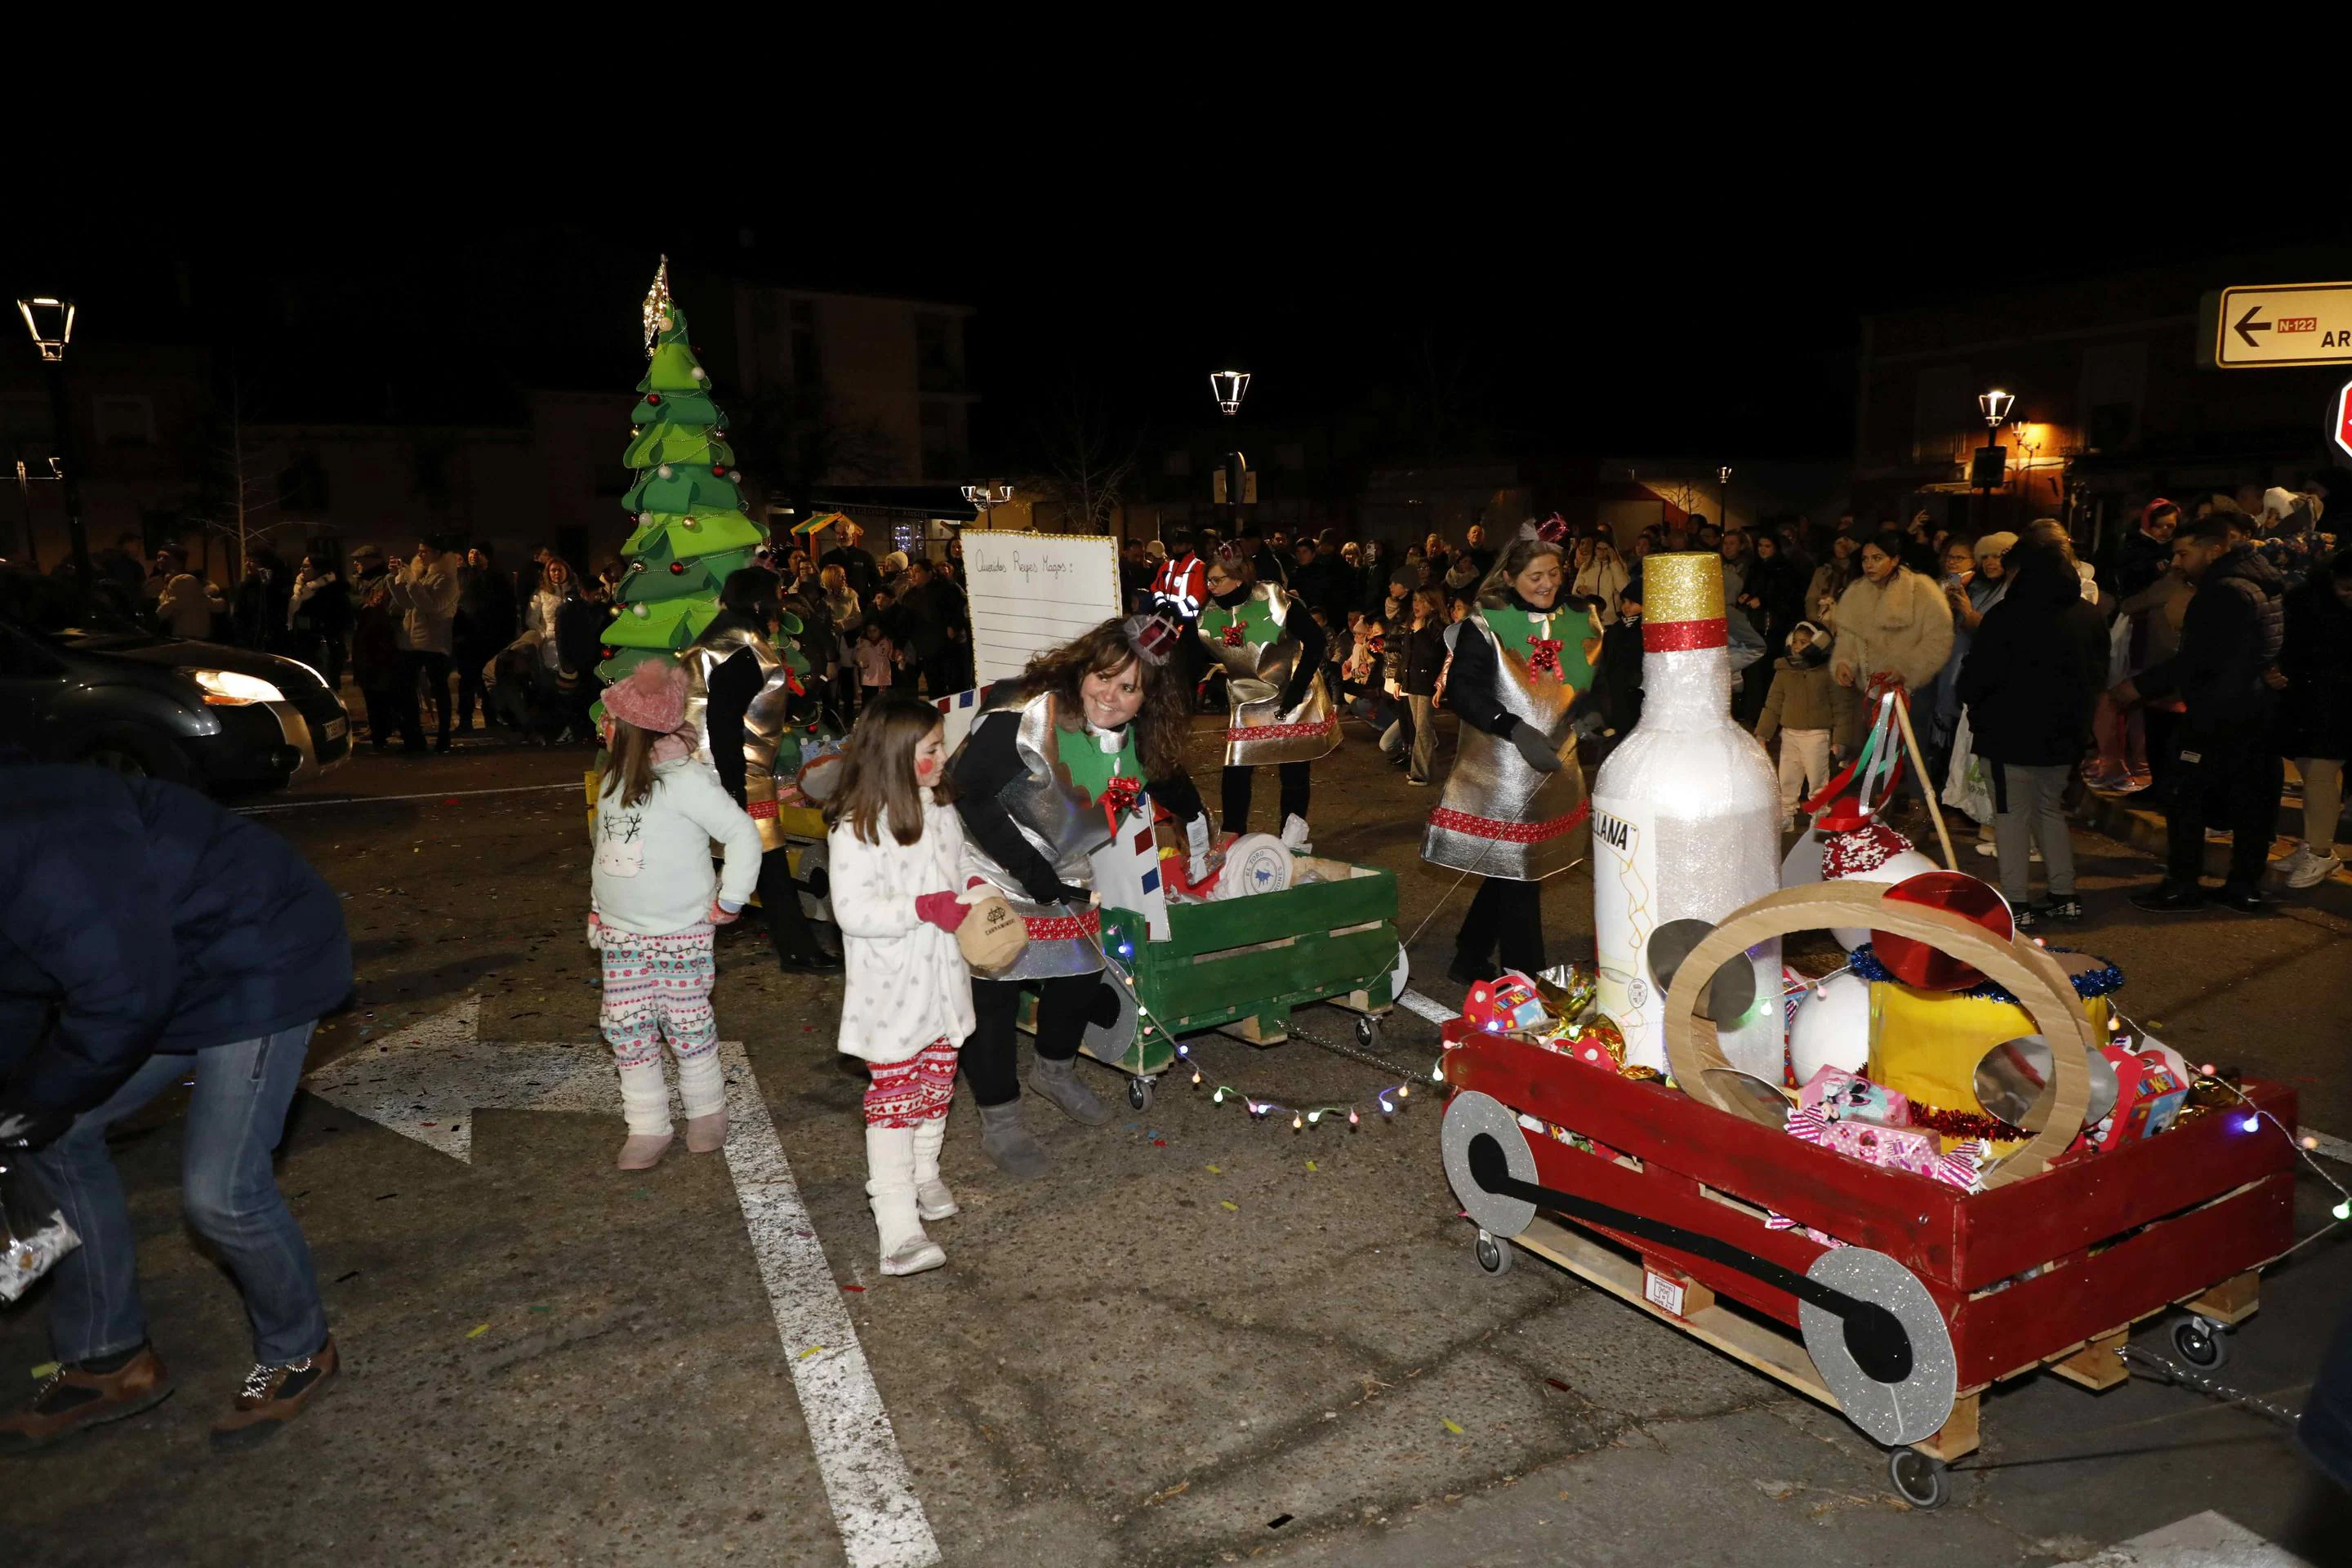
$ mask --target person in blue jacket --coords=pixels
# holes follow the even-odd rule
[[[159,1404],[173,1386],[152,1344],[135,1283],[135,1232],[105,1140],[108,1129],[177,1083],[193,1079],[184,1138],[184,1204],[188,1221],[226,1263],[242,1295],[254,1334],[254,1365],[212,1434],[215,1447],[241,1447],[268,1438],[293,1418],[333,1375],[338,1363],[307,1243],[278,1189],[271,1162],[318,1019],[348,1000],[353,976],[340,899],[285,839],[187,789],[89,767],[9,765],[0,762],[0,1164],[25,1155],[81,1243],[54,1267],[49,1323],[58,1366],[22,1409],[0,1416],[0,1452],[47,1446]]]

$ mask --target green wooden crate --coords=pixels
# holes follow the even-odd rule
[[[1117,907],[1104,910],[1102,939],[1109,954],[1130,967],[1146,1016],[1129,1051],[1107,1063],[1142,1079],[1163,1073],[1176,1058],[1177,1038],[1220,1027],[1259,1045],[1274,1045],[1286,1037],[1291,1008],[1328,999],[1374,1015],[1393,1005],[1389,985],[1399,951],[1395,877],[1385,869],[1302,858],[1299,870],[1313,867],[1328,879],[1231,900],[1169,906],[1169,938],[1147,941],[1144,915]]]

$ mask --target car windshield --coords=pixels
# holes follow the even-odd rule
[[[0,616],[22,627],[58,641],[74,646],[104,645],[155,641],[155,635],[131,618],[125,608],[102,592],[85,604],[68,581],[15,567],[0,566]]]

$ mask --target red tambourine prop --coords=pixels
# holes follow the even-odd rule
[[[1885,896],[1886,900],[1941,910],[1971,921],[2000,942],[2007,942],[2016,934],[2012,911],[1999,891],[1980,879],[1956,871],[1922,872],[1890,887]],[[1985,981],[1982,971],[1926,942],[1891,931],[1873,929],[1871,948],[1883,966],[1899,981],[1916,989],[1948,992],[1965,990]]]

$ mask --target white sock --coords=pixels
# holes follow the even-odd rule
[[[656,1058],[636,1066],[617,1066],[626,1123],[630,1134],[660,1136],[673,1131],[668,1092],[660,1060]]]
[[[921,1123],[913,1131],[912,1155],[912,1174],[917,1186],[940,1180],[940,1157],[947,1124],[947,1117],[944,1113]]]
[[[868,1126],[866,1132],[868,1171],[866,1191],[877,1227],[881,1255],[887,1257],[922,1231],[916,1205],[914,1170],[914,1129]]]
[[[690,1119],[718,1114],[725,1109],[724,1079],[718,1049],[714,1047],[695,1057],[679,1057],[677,1060],[679,1089],[687,1115]]]

